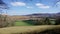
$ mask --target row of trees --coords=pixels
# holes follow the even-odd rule
[[[43,19],[38,20],[40,19],[34,19],[36,20],[31,19],[24,22],[26,22],[30,24],[37,25],[59,25],[60,23],[60,18],[59,18],[52,20],[49,18],[47,17]]]

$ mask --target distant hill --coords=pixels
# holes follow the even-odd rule
[[[11,16],[7,15],[7,17],[13,20],[24,20],[35,19],[39,19],[44,17],[45,19],[45,17],[54,18],[58,18],[59,17],[60,19],[60,13],[34,13],[34,14],[22,15],[15,15]],[[6,14],[2,15],[5,16],[5,15]]]
[[[60,13],[57,13],[56,16],[60,16]]]
[[[33,14],[30,14],[25,16],[31,16],[34,17],[32,16],[39,17],[60,17],[60,13],[37,13]]]
[[[34,19],[38,19],[47,17],[52,18],[56,18],[60,17],[60,13],[34,13],[34,14],[22,15],[15,15],[10,17],[15,19],[13,20],[25,20]]]

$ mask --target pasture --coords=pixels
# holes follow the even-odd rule
[[[32,34],[42,32],[48,30],[50,30],[60,28],[60,25],[42,25],[40,26],[18,26],[12,27],[0,28],[0,34]]]
[[[15,24],[15,26],[33,26],[33,24],[30,24],[25,22],[21,20],[20,21],[16,21]]]
[[[44,25],[48,25],[46,23],[42,21],[43,22],[31,20],[19,20],[14,23],[16,27],[17,26],[33,26],[37,24],[38,25],[42,25],[46,24]],[[55,23],[55,21],[50,21],[51,24],[49,25],[54,25]],[[44,24],[43,24],[43,23],[44,23]]]

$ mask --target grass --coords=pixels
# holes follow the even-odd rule
[[[32,26],[32,24],[27,23],[23,21],[16,21],[15,24],[15,26]]]
[[[46,30],[54,29],[59,28],[60,28],[60,25],[42,25],[40,26],[20,26],[10,27],[4,28],[0,28],[0,34],[19,34],[23,33],[21,34],[32,33],[33,34],[33,31],[35,33],[36,31],[36,33],[45,31]]]
[[[35,25],[31,26],[33,25],[28,23],[29,21],[27,23],[23,21],[16,21],[15,24],[16,25],[12,27],[0,28],[0,34],[34,34],[35,33],[36,34],[41,32],[45,32],[43,33],[46,34],[44,33],[48,30],[52,30],[58,28],[60,28],[60,25],[46,25],[34,26]]]
[[[22,20],[24,21],[20,20],[15,22],[15,26],[32,26],[37,24],[37,22],[36,22],[32,20]],[[55,24],[55,21],[50,21],[52,26],[53,25]],[[38,24],[38,25],[39,25],[40,24]]]

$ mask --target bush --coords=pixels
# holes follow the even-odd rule
[[[14,22],[16,22],[14,20],[6,16],[0,15],[0,28],[11,26],[14,26]]]
[[[55,22],[57,23],[54,25],[59,25],[60,23],[60,18],[57,18]]]

